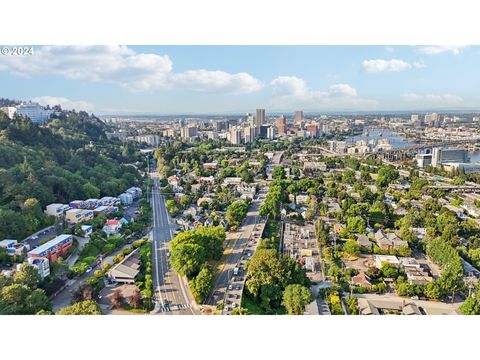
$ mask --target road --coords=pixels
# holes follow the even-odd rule
[[[162,314],[187,315],[193,315],[198,313],[195,303],[188,287],[184,280],[170,268],[169,260],[167,255],[169,242],[172,238],[172,227],[167,209],[166,210],[165,199],[158,189],[158,179],[154,179],[155,185],[152,191],[151,201],[153,212],[153,220],[151,236],[152,244],[152,274],[156,301],[153,313]]]
[[[259,216],[259,209],[265,198],[268,189],[264,186],[252,202],[246,217],[237,231],[228,235],[233,242],[233,246],[220,272],[215,280],[212,293],[205,303],[205,304],[213,306],[224,303],[225,307],[223,314],[228,314],[232,308],[240,306],[245,280],[245,266],[246,262],[253,254],[260,241],[263,230],[266,222]],[[239,270],[238,275],[234,277],[234,270],[237,266]]]

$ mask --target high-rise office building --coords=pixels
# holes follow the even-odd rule
[[[436,113],[432,113],[430,114],[426,114],[424,118],[424,123],[429,126],[434,126],[435,124],[438,120],[438,114]]]
[[[256,112],[255,125],[258,129],[259,131],[261,126],[265,121],[265,109],[256,109]]]
[[[417,114],[412,114],[411,117],[411,123],[415,124],[417,123],[419,119],[419,115]]]
[[[268,127],[267,132],[267,138],[271,140],[273,140],[275,137],[275,128],[273,126],[269,126],[271,127]]]
[[[318,135],[318,127],[317,123],[311,123],[306,125],[306,130],[308,134],[312,137],[317,137]]]
[[[297,126],[297,124],[301,124],[301,121],[302,123],[304,117],[303,116],[303,111],[295,111],[294,120],[294,122]]]
[[[455,149],[437,148],[433,148],[432,153],[432,158],[431,162],[432,166],[437,167],[442,165],[446,163],[465,163],[470,162],[467,149]]]
[[[286,119],[284,115],[281,115],[277,120],[276,124],[277,128],[278,135],[285,135],[287,134],[287,130]]]

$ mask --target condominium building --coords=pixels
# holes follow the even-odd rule
[[[186,127],[182,127],[180,130],[180,134],[182,139],[190,139],[194,138],[198,136],[198,127],[196,126],[190,126]]]
[[[267,130],[267,138],[271,140],[275,138],[275,128],[272,126],[270,126]]]
[[[50,116],[54,112],[51,110],[47,110],[43,107],[37,103],[28,103],[17,106],[16,111],[17,115],[18,115],[30,118],[32,122],[37,123],[44,123]]]
[[[42,245],[28,252],[28,257],[36,258],[40,258],[42,257],[47,258],[50,262],[54,262],[60,257],[66,254],[66,253],[73,243],[73,239],[72,235],[68,234],[64,234],[58,236]]]
[[[7,106],[5,107],[1,107],[0,110],[1,111],[6,114],[9,119],[13,119],[14,116],[16,112],[16,108],[14,107]]]
[[[245,143],[252,143],[254,140],[256,136],[256,127],[252,127],[250,126],[245,128],[244,129],[244,139]]]
[[[242,143],[242,128],[235,126],[234,126],[230,128],[229,134],[230,138],[229,136],[230,143],[235,144],[237,145]]]

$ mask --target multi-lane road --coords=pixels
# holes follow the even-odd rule
[[[152,191],[151,202],[153,213],[153,223],[151,235],[152,245],[152,274],[155,293],[155,307],[153,312],[159,314],[193,315],[198,313],[193,298],[187,285],[183,279],[171,269],[168,257],[169,253],[168,247],[169,243],[173,236],[171,221],[165,203],[165,199],[158,187],[158,180],[154,178],[155,184]]]

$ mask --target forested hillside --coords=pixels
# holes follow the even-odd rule
[[[60,111],[42,127],[18,116],[12,120],[0,112],[0,239],[9,238],[20,240],[37,230],[51,223],[53,221],[42,213],[45,205],[54,202],[67,202],[73,200],[117,195],[138,182],[139,176],[135,168],[126,164],[142,158],[131,145],[107,140],[105,134],[106,125],[96,117],[85,112]]]

